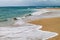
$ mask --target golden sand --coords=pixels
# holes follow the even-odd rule
[[[60,17],[56,17],[58,18],[48,18],[36,20],[29,22],[31,23],[39,25],[42,25],[43,26],[42,30],[54,32],[57,32],[59,35],[53,38],[49,39],[50,40],[60,40]]]

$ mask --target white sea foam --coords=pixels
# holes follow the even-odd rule
[[[38,11],[31,14],[32,15],[39,15],[47,12],[51,12],[46,9],[41,9],[39,10]]]
[[[42,26],[31,24],[27,23],[26,25],[26,22],[24,26],[24,24],[22,25],[19,23],[21,25],[21,26],[17,27],[18,26],[12,27],[0,27],[0,40],[44,40],[57,36],[58,34],[54,32],[51,32],[39,30],[40,28],[41,30]],[[18,21],[20,22],[22,20]],[[16,22],[18,22],[17,20]]]
[[[22,25],[26,23],[21,19],[17,20],[16,20],[14,24],[15,25]]]
[[[45,40],[49,38],[51,38],[58,35],[57,34],[57,33],[52,32],[44,31],[37,29],[36,30],[37,26],[32,26],[34,25],[30,26],[26,26],[22,27],[23,26],[19,27],[0,27],[0,39],[3,40],[39,40],[39,39],[43,40],[44,39]]]

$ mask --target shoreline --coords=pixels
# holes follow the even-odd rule
[[[59,32],[60,28],[60,16],[59,18],[57,17],[55,18],[48,18],[40,19],[29,22],[30,23],[37,25],[42,25],[43,26],[42,30],[53,32],[57,32],[59,35],[48,40],[60,40],[60,30]]]
[[[60,10],[56,10],[56,9],[54,9],[52,10],[52,9],[50,10],[50,9],[40,9],[39,11],[35,12],[31,14],[32,16],[29,16],[23,19],[24,20],[28,22],[28,21],[34,21],[35,19],[43,19],[43,18],[54,18],[54,17],[60,17]],[[42,14],[40,10],[46,10],[46,12],[42,11],[43,13]],[[34,14],[33,16],[32,14]],[[34,14],[35,13],[35,14]],[[39,14],[40,13],[40,14]],[[58,14],[57,13],[58,13]],[[37,14],[37,15],[36,15]]]
[[[59,30],[60,26],[60,11],[59,13],[60,9],[48,9],[46,10],[51,10],[53,12],[49,12],[45,14],[40,14],[42,15],[38,16],[43,18],[39,18],[34,20],[32,20],[28,22],[36,25],[42,25],[43,26],[42,30],[54,32],[57,32],[59,35],[53,38],[49,39],[50,40],[60,40],[60,30],[59,32],[60,28]],[[54,10],[55,10],[55,11],[54,12]],[[48,15],[48,13],[49,13],[49,14]]]
[[[46,9],[46,12],[45,9],[40,9],[40,11],[37,12],[34,12],[34,13],[38,13],[40,15],[36,15],[37,14],[31,15],[31,16],[27,16],[26,18],[25,16],[21,17],[22,21],[20,20],[17,21],[18,24],[19,22],[22,23],[23,20],[24,24],[22,26],[23,27],[23,30],[22,31],[24,30],[24,28],[27,28],[27,30],[31,31],[30,29],[31,27],[34,27],[34,28],[38,26],[40,28],[41,25],[36,25],[35,24],[34,25],[32,24],[32,26],[30,24],[26,24],[27,23],[30,21],[30,22],[36,20],[36,19],[44,19],[44,18],[57,17],[57,16],[60,17],[59,13],[57,14],[56,13],[54,14],[54,12],[53,12],[50,14],[51,11]],[[55,32],[51,32],[46,30],[46,31],[44,31],[42,30],[44,27],[41,30],[38,31],[39,34],[41,32],[41,34],[40,35],[42,34],[42,35],[44,35],[45,32],[47,34],[47,36],[46,35],[44,37],[46,37],[46,39],[51,38],[57,36],[59,34]],[[7,29],[1,29],[6,31],[8,30],[11,31],[11,29],[13,30],[14,29],[15,30],[15,29],[19,29],[18,31],[18,34],[20,29],[19,28],[21,28],[21,26],[18,27],[17,28],[12,26],[14,28],[10,28],[9,27]],[[37,30],[37,27],[36,30],[35,29],[36,33],[38,32],[36,30]],[[17,31],[13,33],[16,33]],[[10,32],[12,34],[13,32]],[[26,25],[24,25],[25,23]],[[24,32],[22,32],[24,34]],[[52,13],[53,13],[53,16]],[[48,14],[48,17],[47,14]],[[19,18],[19,17],[16,17]],[[24,26],[27,26],[27,27]],[[31,32],[28,32],[31,33]],[[8,35],[11,36],[11,35]],[[34,27],[34,26],[36,26]],[[2,27],[2,28],[4,28]],[[52,34],[50,35],[50,34]],[[42,10],[42,11],[41,10]],[[40,13],[40,14],[39,13]],[[48,13],[49,13],[49,14]],[[10,21],[9,21],[10,22]],[[12,21],[13,22],[13,21]],[[36,21],[35,21],[36,22]],[[30,27],[31,26],[31,27]],[[32,31],[33,32],[33,31]],[[43,34],[42,33],[43,33]],[[26,34],[27,35],[27,34]],[[7,36],[7,35],[6,35]],[[20,36],[19,36],[20,37]],[[24,36],[23,36],[24,37]],[[40,36],[41,37],[41,36]],[[43,36],[42,36],[43,37]],[[49,36],[49,37],[48,37]],[[39,38],[39,37],[38,38]]]

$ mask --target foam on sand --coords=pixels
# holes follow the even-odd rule
[[[12,27],[0,27],[0,40],[44,40],[57,36],[58,34],[54,32],[51,32],[39,30],[40,28],[41,30],[42,26],[31,24],[27,23],[27,25],[25,22],[26,25],[23,25],[19,24],[22,26],[16,27],[18,26]],[[18,22],[17,20],[16,22]],[[19,22],[20,22],[20,21],[19,20]],[[23,24],[24,24],[24,23],[23,23]]]
[[[32,26],[34,25],[30,26],[26,26],[22,27],[23,26],[19,27],[0,27],[0,39],[3,40],[37,40],[42,39],[40,40],[51,38],[58,35],[57,34],[57,33],[45,31],[43,31],[35,28],[38,26]]]
[[[38,11],[31,14],[32,15],[41,15],[42,13],[51,12],[46,9],[41,9],[39,10]]]

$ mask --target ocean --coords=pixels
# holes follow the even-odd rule
[[[35,9],[47,8],[58,8],[59,6],[58,7],[52,6],[53,7],[49,6],[22,6],[18,7],[0,7],[0,22],[7,21],[8,18],[20,17],[25,15],[28,14],[38,11]]]
[[[16,7],[0,7],[0,21],[3,21],[7,19],[8,18],[20,17],[24,15],[29,14],[35,11],[36,10],[28,8]]]
[[[13,23],[12,18],[19,17],[21,17],[32,13],[38,11],[33,7],[0,7],[0,27],[3,26],[9,25]]]

